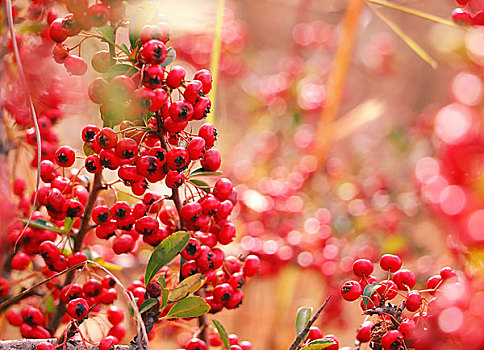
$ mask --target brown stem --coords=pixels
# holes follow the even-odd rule
[[[28,350],[35,349],[38,344],[46,342],[53,344],[55,343],[56,339],[47,339],[49,340],[41,339],[20,339],[18,340],[0,341],[0,350]],[[66,345],[66,350],[84,350],[85,348],[81,341],[69,341]],[[127,346],[117,345],[112,348],[115,350],[132,350]],[[88,344],[88,350],[97,350],[98,348],[97,346],[93,346]]]
[[[207,350],[209,350],[208,333],[207,334],[208,323],[208,319],[206,314],[205,314],[198,317],[198,321],[200,332],[198,338],[204,341],[207,345]],[[161,146],[165,151],[168,151],[168,147],[166,141],[164,133],[163,122],[160,113],[156,113],[156,117],[158,129],[158,136],[160,140]],[[180,222],[180,228],[184,228],[184,224],[179,213],[182,207],[182,203],[180,198],[179,189],[172,189],[172,193],[171,198],[175,204]],[[203,291],[198,291],[196,295],[203,297]],[[167,172],[167,166],[165,163],[164,167],[165,172]]]
[[[289,350],[296,350],[299,345],[303,340],[308,332],[309,332],[310,328],[314,323],[317,319],[327,304],[331,297],[331,294],[308,322],[306,326],[297,336],[295,340],[290,347]]]
[[[81,250],[84,237],[90,229],[90,220],[93,209],[100,190],[102,189],[102,171],[95,174],[94,177],[90,193],[84,211],[78,233],[74,237],[74,242],[73,253],[79,252]],[[65,304],[60,300],[56,312],[50,322],[50,328],[55,331],[59,326],[65,312]],[[71,284],[74,277],[74,270],[70,270],[68,273],[64,282],[64,286]]]

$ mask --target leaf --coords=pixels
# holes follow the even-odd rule
[[[437,69],[438,65],[436,61],[419,45],[402,30],[399,26],[384,15],[378,10],[372,7],[370,7],[375,14],[385,23],[389,26],[391,30],[403,40],[412,50],[426,62],[434,69]]]
[[[160,276],[157,281],[160,285],[162,288],[166,288],[166,280],[164,276]]]
[[[48,294],[44,303],[45,311],[48,313],[52,313],[56,310],[56,306],[54,302],[54,299],[51,293],[49,296]]]
[[[110,25],[105,25],[101,27],[95,28],[98,33],[105,38],[107,42],[112,43],[115,41],[115,35],[113,29]]]
[[[90,144],[91,143],[84,143],[83,146],[83,151],[86,156],[94,155],[95,153]]]
[[[372,282],[374,283],[367,285],[364,289],[362,294],[363,298],[363,304],[366,309],[367,305],[367,304],[369,300],[370,300],[372,296],[381,285],[376,282]]]
[[[137,46],[137,42],[139,38],[142,29],[145,25],[150,23],[156,15],[157,13],[156,7],[148,1],[146,1],[140,4],[137,4],[136,9],[131,16],[129,27],[129,37],[131,48],[133,49]]]
[[[207,193],[210,193],[210,189],[208,184],[206,182],[199,180],[195,179],[191,179],[187,181],[189,182],[200,188],[202,190]]]
[[[161,65],[162,67],[167,66],[172,63],[176,58],[176,52],[174,48],[173,47],[169,47],[167,50],[167,56],[165,60]]]
[[[295,327],[296,327],[296,333],[297,335],[301,333],[303,331],[310,319],[313,311],[313,307],[300,307],[297,312]]]
[[[196,176],[210,176],[221,175],[222,173],[223,172],[215,171],[208,171],[203,168],[198,168],[190,173],[188,177],[190,178]]]
[[[337,343],[332,339],[330,338],[323,338],[321,339],[315,340],[311,342],[307,345],[301,348],[300,350],[319,350],[327,348]]]
[[[226,350],[230,350],[230,343],[228,337],[228,335],[226,331],[220,322],[214,319],[212,321],[215,326],[216,327],[221,338],[223,342],[224,346]]]
[[[131,52],[130,51],[126,44],[122,43],[124,44],[122,44],[118,47],[125,53],[129,56]]]
[[[183,298],[189,294],[199,289],[205,283],[206,279],[204,275],[200,273],[195,273],[197,274],[192,275],[181,281],[177,287],[171,292],[168,301],[175,301],[179,300]]]
[[[170,293],[170,291],[166,288],[162,286],[161,289],[161,297],[160,304],[161,308],[165,307],[168,303],[168,297]]]
[[[134,317],[134,310],[130,302],[129,305],[129,313],[131,317]],[[135,301],[136,304],[139,298],[136,298],[134,299]]]
[[[191,235],[184,231],[179,231],[174,233],[161,242],[155,249],[152,254],[150,258],[146,267],[145,274],[145,284],[147,285],[154,277],[158,272],[164,266],[176,257],[186,245]]]
[[[117,64],[110,67],[107,73],[107,77],[108,79],[112,79],[117,76],[122,75],[131,75],[137,72],[139,69],[129,64]]]
[[[165,318],[176,318],[197,317],[202,315],[206,313],[210,310],[210,306],[206,303],[204,299],[198,296],[192,296],[183,299],[177,302],[168,312]]]
[[[71,229],[73,225],[74,221],[74,219],[69,217],[66,217],[64,223],[63,231],[64,233],[68,233]]]
[[[155,305],[156,305],[157,301],[155,298],[149,298],[144,301],[139,308],[139,311],[141,314],[147,311],[152,307]]]
[[[43,229],[55,232],[60,234],[64,233],[63,231],[52,223],[46,220],[38,218],[38,219],[29,222],[27,219],[20,219],[21,222],[28,225],[36,228]]]

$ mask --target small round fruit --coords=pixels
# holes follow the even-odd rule
[[[361,296],[362,290],[361,285],[356,281],[348,281],[342,286],[341,291],[341,293],[343,297],[346,301],[353,301],[357,299]]]
[[[89,312],[89,306],[87,302],[84,298],[78,298],[70,301],[67,306],[67,312],[70,317],[74,319],[79,320],[85,318]]]

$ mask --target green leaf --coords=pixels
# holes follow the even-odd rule
[[[157,301],[155,298],[149,298],[144,301],[139,308],[139,311],[141,314],[147,311],[152,307],[155,305],[156,305]]]
[[[313,311],[313,307],[300,307],[297,312],[296,321],[295,326],[297,335],[303,331],[310,319]]]
[[[65,232],[59,228],[52,223],[46,220],[38,218],[38,219],[29,222],[27,219],[20,219],[21,222],[28,225],[36,228],[43,229],[55,232],[61,234]]]
[[[174,304],[172,308],[168,312],[165,318],[176,318],[197,317],[207,313],[210,309],[210,305],[206,303],[204,299],[198,296],[192,296],[183,299]]]
[[[300,350],[321,350],[329,347],[332,345],[336,344],[336,343],[333,339],[329,338],[323,338],[321,339],[315,340],[311,342],[307,345],[301,348]]]
[[[139,69],[129,64],[117,64],[110,67],[107,73],[107,77],[109,80],[112,79],[117,76],[122,75],[131,75],[137,72]]]
[[[44,303],[45,311],[48,313],[53,313],[56,309],[56,305],[55,305],[53,296],[50,293],[49,296],[48,294]]]
[[[160,276],[157,281],[160,285],[162,288],[166,288],[166,280],[164,276]]]
[[[222,173],[223,172],[215,171],[208,171],[202,168],[198,168],[190,173],[188,177],[190,178],[196,176],[210,176],[221,175]]]
[[[199,180],[195,179],[191,179],[187,181],[189,182],[200,188],[202,190],[207,193],[210,193],[210,189],[208,184],[206,182]]]
[[[168,289],[162,286],[161,289],[161,297],[160,304],[161,308],[165,307],[168,303],[168,299],[170,292]]]
[[[398,36],[422,59],[430,65],[433,69],[437,69],[438,65],[436,61],[418,44],[411,38],[395,23],[388,18],[382,13],[378,10],[370,6],[372,10],[383,22],[387,24],[390,29]]]
[[[171,292],[168,301],[176,301],[181,299],[202,287],[206,280],[206,278],[202,273],[197,273],[192,275],[181,281],[177,287]]]
[[[130,302],[129,305],[129,313],[131,317],[134,317],[134,310]],[[135,298],[135,299],[136,304],[139,298]]]
[[[70,217],[66,217],[64,223],[63,231],[64,233],[68,233],[71,229],[73,225],[74,221],[74,219]]]
[[[162,67],[167,66],[172,63],[176,58],[176,52],[174,48],[173,47],[169,47],[167,50],[167,56],[165,60],[161,65]]]
[[[129,37],[131,48],[133,49],[137,46],[137,42],[139,38],[142,29],[145,25],[150,23],[156,15],[158,13],[155,6],[151,3],[147,1],[136,5],[136,9],[131,16],[130,20],[129,29]]]
[[[226,331],[220,322],[214,319],[212,321],[215,326],[216,327],[221,338],[223,342],[224,346],[226,350],[230,350],[230,343],[228,337],[228,335]]]
[[[118,266],[108,262],[106,262],[104,258],[100,257],[98,257],[93,261],[104,267],[110,270],[119,271],[123,270],[122,269],[122,268]]]
[[[377,290],[381,285],[376,282],[372,282],[374,283],[367,285],[364,289],[362,294],[363,298],[363,304],[366,309],[368,302],[371,298],[372,296]]]
[[[105,38],[107,42],[112,43],[115,41],[115,35],[113,29],[110,25],[106,25],[101,27],[95,28],[98,33],[103,37]]]
[[[179,231],[174,233],[161,242],[155,249],[152,254],[150,258],[146,267],[145,274],[145,284],[147,285],[161,269],[164,266],[172,260],[181,252],[188,242],[191,235],[184,231]]]
[[[84,143],[83,146],[83,151],[86,156],[89,156],[95,154],[94,150],[92,148],[90,143]]]
[[[130,51],[126,44],[122,43],[124,44],[122,44],[119,46],[121,50],[129,56],[131,52]]]

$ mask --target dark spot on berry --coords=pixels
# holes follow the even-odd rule
[[[59,163],[63,164],[67,163],[69,159],[68,158],[66,154],[62,152],[57,156],[57,159]]]

